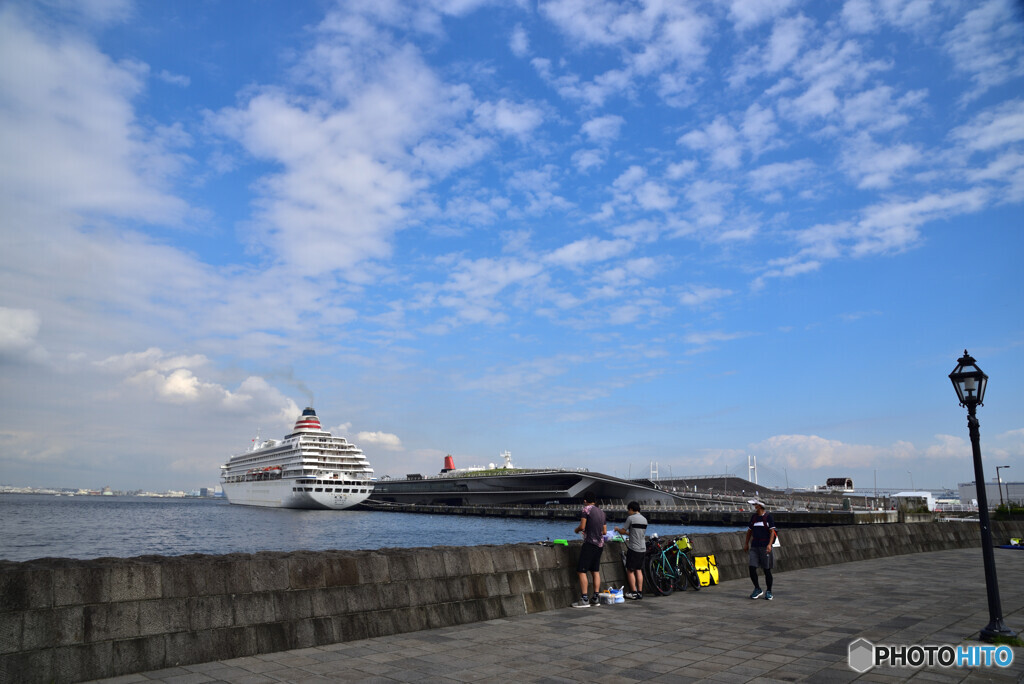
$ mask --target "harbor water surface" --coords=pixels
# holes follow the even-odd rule
[[[86,496],[65,497],[19,494],[0,494],[0,560],[23,561],[45,557],[90,558],[150,555],[219,554],[242,552],[344,549],[359,550],[395,547],[456,546],[515,543],[578,538],[572,531],[576,524],[569,520],[532,520],[359,511],[316,511],[235,506],[222,499],[188,499]],[[734,532],[737,528],[651,524],[647,533],[664,535]],[[609,531],[622,520],[608,519]]]

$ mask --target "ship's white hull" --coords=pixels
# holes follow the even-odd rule
[[[333,491],[296,491],[296,481],[287,479],[278,480],[226,483],[222,485],[226,497],[231,504],[281,508],[342,510],[350,508],[370,497],[369,491],[345,492],[341,486],[319,488]]]

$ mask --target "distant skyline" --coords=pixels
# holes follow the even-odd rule
[[[508,449],[516,466],[586,468],[624,477],[642,475],[657,461],[661,477],[729,473],[745,477],[752,456],[765,486],[810,487],[832,477],[853,477],[856,487],[939,488],[974,480],[966,421],[947,376],[966,347],[992,379],[980,415],[986,478],[1024,479],[1024,232],[1024,8],[1014,0],[719,0],[715,1],[485,0],[134,3],[126,0],[7,0],[0,9],[0,482],[11,485],[176,490],[214,485],[221,465],[255,436],[282,437],[305,405],[314,405],[325,426],[361,446],[379,475],[438,472],[447,453],[461,466],[486,465]]]

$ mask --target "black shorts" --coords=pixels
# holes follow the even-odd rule
[[[601,556],[604,548],[585,542],[581,548],[577,570],[579,572],[599,572],[600,568]]]
[[[749,566],[755,568],[759,567],[768,570],[774,569],[774,562],[775,552],[768,553],[766,546],[760,544],[757,546],[752,546],[749,550]]]
[[[643,566],[643,562],[645,555],[645,551],[635,551],[627,548],[625,566],[627,570],[641,570]]]

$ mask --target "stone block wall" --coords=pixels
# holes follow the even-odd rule
[[[87,560],[43,559],[22,563],[0,562],[0,682],[70,682],[486,620],[567,607],[579,595],[575,568],[580,544],[576,542],[567,547],[532,544],[464,547],[182,556]],[[898,554],[981,545],[977,522],[873,525],[782,530],[778,571]],[[690,535],[697,555],[716,554],[722,581],[748,576],[742,533]],[[624,584],[620,543],[611,543],[602,558],[602,584]],[[995,539],[1024,536],[1024,523],[993,525]]]
[[[72,682],[187,664],[326,644],[524,614],[567,606],[576,594],[568,580],[576,549],[523,544],[507,546],[444,547],[353,552],[334,551],[84,560],[44,559],[22,563],[0,562],[0,682]]]

